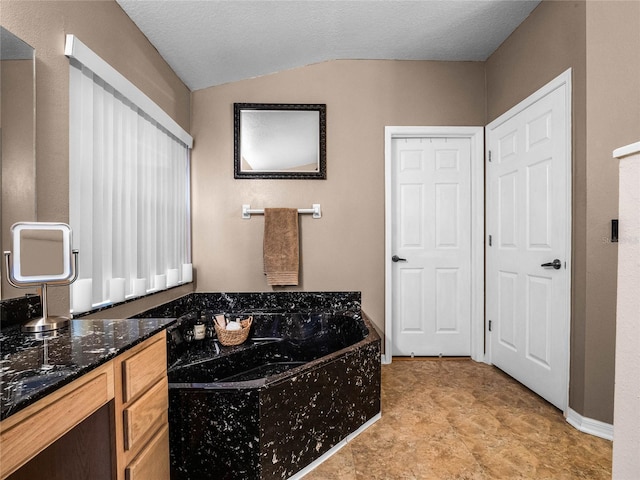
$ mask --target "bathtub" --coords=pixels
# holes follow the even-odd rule
[[[245,344],[234,347],[220,346],[215,338],[187,343],[183,341],[184,331],[191,324],[188,318],[169,331],[171,364],[169,368],[169,412],[172,479],[286,479],[303,469],[380,413],[380,340],[367,317],[359,309],[337,312],[245,312],[255,315],[250,338]]]

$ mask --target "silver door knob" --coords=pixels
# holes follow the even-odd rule
[[[554,259],[552,262],[546,263],[541,264],[542,267],[551,267],[557,270],[558,269],[560,269],[562,265],[562,262],[558,259]]]

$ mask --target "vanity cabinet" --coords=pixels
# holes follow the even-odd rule
[[[162,332],[117,358],[114,365],[116,381],[116,389],[114,403],[116,415],[115,427],[117,464],[116,479],[121,480],[150,479],[169,479],[168,407],[168,385],[166,367],[167,363],[165,333]]]
[[[0,479],[14,480],[45,478],[92,478],[124,480],[169,480],[168,401],[168,386],[166,368],[166,334],[163,330],[0,422]],[[76,451],[70,452],[69,445],[76,445]]]
[[[5,420],[0,425],[0,478],[5,478],[90,416],[114,397],[114,380],[112,363],[108,363],[69,384]]]

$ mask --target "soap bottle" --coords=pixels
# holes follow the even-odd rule
[[[197,340],[202,340],[205,338],[206,334],[206,326],[203,320],[203,316],[198,315],[198,317],[194,326],[194,339]]]

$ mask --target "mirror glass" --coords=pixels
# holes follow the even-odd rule
[[[20,256],[21,274],[26,277],[42,275],[51,276],[58,276],[64,274],[63,250],[63,232],[60,230],[43,230],[25,229],[20,232],[21,258]]]
[[[64,281],[71,279],[72,274],[71,230],[68,225],[60,223],[25,223],[13,224],[12,231],[12,277],[16,283],[27,284]]]
[[[287,104],[235,104],[235,122],[234,149],[235,178],[326,178],[325,141],[325,105]]]
[[[35,114],[35,52],[33,48],[3,27],[0,27],[0,162],[1,198],[0,221],[1,229],[0,247],[2,251],[9,250],[11,245],[11,225],[19,221],[36,221]],[[1,298],[9,298],[23,296],[27,292],[9,287],[3,270],[2,279]]]

